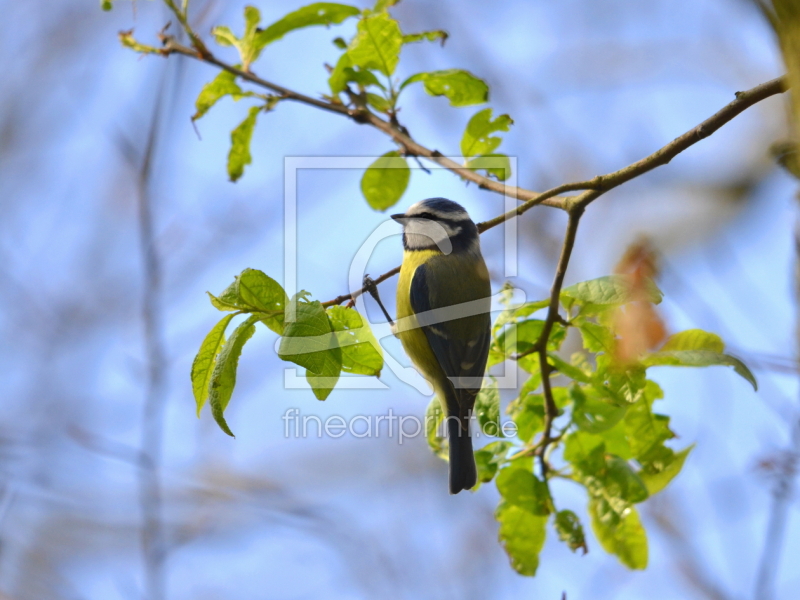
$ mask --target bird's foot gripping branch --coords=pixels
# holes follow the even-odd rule
[[[488,369],[510,359],[529,374],[506,411],[516,425],[516,438],[499,438],[474,452],[481,484],[494,480],[502,498],[495,514],[500,524],[499,537],[518,573],[534,575],[548,527],[573,550],[589,548],[581,518],[572,510],[561,507],[549,488],[553,478],[568,480],[586,489],[589,522],[600,545],[630,568],[643,569],[647,563],[647,539],[635,506],[663,489],[680,471],[692,446],[677,449],[668,444],[674,437],[668,417],[657,412],[655,403],[664,396],[659,386],[647,377],[649,368],[660,366],[729,366],[755,387],[754,376],[740,360],[724,352],[724,344],[716,334],[692,329],[667,337],[654,308],[662,296],[652,280],[616,275],[575,284],[561,291],[559,300],[564,316],[553,324],[544,348],[546,362],[543,370],[539,349],[546,321],[536,315],[548,308],[549,300],[512,306],[510,287],[506,306],[494,323]],[[236,380],[236,370],[243,347],[259,323],[281,336],[278,357],[304,367],[315,397],[324,401],[336,384],[341,372],[379,377],[383,366],[382,348],[356,310],[336,305],[325,307],[302,292],[290,300],[277,282],[258,270],[246,269],[222,294],[209,296],[214,307],[228,314],[206,335],[192,367],[192,383],[199,413],[208,399],[215,419],[224,432],[232,435],[224,417]],[[474,405],[481,431],[502,436],[499,388],[489,376]],[[435,397],[426,412],[427,439],[435,454],[447,458],[446,438],[440,436],[441,407]],[[576,331],[582,347],[568,357],[560,350],[570,330]],[[226,340],[225,331],[236,316],[244,318]]]

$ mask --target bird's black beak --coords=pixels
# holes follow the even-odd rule
[[[396,221],[402,224],[403,224],[406,219],[408,218],[404,213],[400,213],[398,214],[391,215],[391,218]]]

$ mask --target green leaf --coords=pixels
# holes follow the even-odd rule
[[[233,435],[224,418],[224,412],[228,405],[235,387],[238,361],[245,343],[255,333],[255,323],[259,319],[255,316],[251,316],[237,327],[223,346],[218,356],[209,384],[209,401],[214,419],[223,431],[233,437]]]
[[[112,10],[113,6],[113,4],[112,0],[100,0],[100,4],[103,11],[108,11]]]
[[[582,388],[574,384],[569,390],[574,403],[572,417],[579,428],[590,433],[601,433],[613,427],[622,420],[626,413],[628,407],[615,402],[609,396],[602,394],[597,390],[589,386]]]
[[[273,331],[279,334],[283,333],[284,312],[288,299],[282,287],[274,280],[261,271],[252,269],[245,269],[218,297],[208,293],[212,303],[220,311],[237,311],[259,313],[256,316]]]
[[[397,151],[390,151],[377,159],[367,168],[361,181],[361,190],[370,207],[376,210],[384,211],[399,202],[409,183],[411,171],[405,158],[401,157]]]
[[[481,433],[493,437],[504,437],[501,429],[500,412],[500,395],[496,380],[492,377],[489,384],[484,384],[476,398],[474,409],[474,413],[477,418]]]
[[[578,517],[573,511],[567,510],[561,510],[556,513],[555,520],[555,527],[560,540],[566,543],[573,552],[580,548],[585,555],[588,551],[582,526]]]
[[[374,109],[379,112],[385,112],[389,111],[392,107],[391,102],[382,96],[372,93],[367,93],[366,95],[367,103]]]
[[[389,8],[399,3],[401,0],[377,0],[377,1],[373,9],[376,12],[385,11]]]
[[[675,434],[669,429],[669,417],[652,413],[651,407],[648,402],[640,401],[630,406],[624,418],[624,425],[633,455],[641,464],[649,461],[653,453],[658,451],[664,441],[674,438]]]
[[[295,30],[311,26],[328,26],[341,23],[351,17],[358,16],[361,12],[359,8],[343,4],[324,2],[317,2],[303,7],[286,15],[257,34],[254,44],[260,50],[267,45],[281,38],[288,33]]]
[[[496,483],[498,490],[507,504],[519,507],[535,515],[545,516],[554,511],[553,503],[546,483],[539,479],[530,470],[517,468],[504,468],[497,474]]]
[[[648,491],[645,485],[636,473],[632,469],[628,462],[617,456],[610,455],[606,457],[606,472],[604,475],[604,495],[613,498],[619,498],[631,503],[638,503],[647,499],[649,495]]]
[[[624,304],[632,300],[629,278],[623,275],[612,275],[578,283],[561,290],[562,303],[566,297],[585,303],[600,305],[619,305]],[[652,280],[648,280],[646,287],[648,295],[647,299],[656,305],[661,302],[663,295]]]
[[[322,401],[329,395],[338,379],[342,366],[342,353],[337,343],[329,317],[319,301],[312,302],[296,302],[295,320],[286,324],[277,355],[283,360],[293,362],[307,369],[306,376],[316,397]]]
[[[281,336],[284,331],[284,313],[288,298],[282,287],[274,280],[261,271],[252,269],[245,269],[237,279],[237,292],[244,306],[251,310],[259,311],[266,314],[258,315],[259,319],[273,331]]]
[[[412,34],[403,35],[403,44],[413,43],[423,41],[435,42],[436,41],[441,41],[442,47],[449,36],[449,35],[445,30],[435,30],[433,31],[428,31]]]
[[[507,352],[511,355],[524,353],[531,350],[540,337],[543,330],[545,321],[537,319],[530,319],[523,321],[509,324],[507,328],[500,333],[497,337],[497,346]]]
[[[645,569],[648,561],[648,550],[646,534],[635,509],[631,506],[625,510],[622,515],[617,514],[605,500],[597,498],[591,498],[589,508],[593,530],[601,545],[606,551],[617,556],[623,564],[632,569]]]
[[[164,52],[163,48],[159,48],[144,44],[139,43],[133,36],[133,30],[123,31],[119,32],[118,37],[122,45],[135,51],[144,54],[163,54]]]
[[[582,383],[592,383],[592,378],[581,370],[581,369],[566,362],[557,354],[553,352],[548,352],[548,358],[551,365],[559,372],[569,378]]]
[[[610,353],[614,351],[615,343],[615,335],[610,329],[602,325],[589,321],[582,321],[578,326],[583,342],[583,346],[587,351],[595,353],[600,352]]]
[[[198,418],[208,397],[209,391],[209,385],[215,365],[217,356],[224,344],[224,334],[227,327],[234,315],[226,316],[213,327],[205,337],[193,362],[191,370],[192,389],[196,402]]]
[[[518,573],[528,576],[535,576],[539,563],[539,555],[543,547],[546,536],[546,524],[549,517],[535,515],[517,506],[501,503],[495,514],[500,524],[498,536],[508,555],[512,566]]]
[[[369,325],[356,310],[342,306],[332,306],[327,309],[328,316],[336,336],[337,343],[341,351],[342,361],[342,370],[348,373],[366,375],[379,377],[384,363],[381,347],[371,331]]]
[[[650,496],[655,494],[662,490],[678,475],[682,468],[688,455],[694,447],[693,445],[677,453],[668,448],[664,447],[665,453],[665,458],[645,464],[638,474],[640,478],[646,487]]]
[[[476,113],[470,120],[467,125],[460,144],[462,155],[466,157],[477,157],[493,153],[502,142],[502,138],[490,135],[500,131],[508,131],[513,121],[506,113],[492,120],[492,108],[486,108]]]
[[[345,52],[340,57],[330,75],[328,81],[332,94],[335,96],[344,91],[348,83],[355,82],[362,90],[370,86],[375,86],[385,91],[385,86],[381,83],[372,71],[353,68],[349,55]]]
[[[192,117],[193,121],[199,119],[218,101],[226,95],[231,95],[235,101],[246,95],[254,95],[251,93],[245,94],[235,80],[236,76],[232,73],[222,70],[212,81],[204,85],[195,103],[196,112]]]
[[[474,452],[478,475],[478,480],[482,483],[487,483],[491,481],[497,472],[500,463],[504,461],[507,452],[511,445],[508,441],[495,441]]]
[[[364,69],[376,69],[388,77],[392,75],[399,61],[399,56],[403,41],[403,37],[398,23],[384,11],[365,15],[358,23],[357,33],[349,45],[347,53],[354,66],[358,66]]]
[[[500,181],[505,181],[512,175],[510,160],[508,155],[494,153],[474,158],[466,162],[465,166],[474,171],[484,170],[489,175],[493,176]]]
[[[732,366],[735,372],[749,382],[757,392],[757,382],[754,376],[747,366],[739,359],[730,355],[710,350],[676,350],[674,351],[662,351],[646,355],[641,361],[646,367],[657,366],[686,366],[695,367],[718,366]]]
[[[690,329],[675,334],[669,337],[661,349],[661,351],[672,351],[705,350],[720,353],[724,352],[724,343],[718,335],[698,329]]]
[[[413,83],[422,82],[427,93],[434,96],[446,96],[452,106],[458,107],[484,103],[488,101],[489,88],[485,82],[465,70],[454,69],[419,73],[405,80],[400,86],[400,90]]]
[[[258,113],[262,108],[258,106],[254,106],[249,109],[248,116],[231,132],[231,147],[228,156],[228,162],[227,167],[230,180],[234,182],[238,180],[242,175],[246,165],[251,164],[252,160],[250,152],[250,145]]]
[[[260,22],[260,12],[256,7],[250,6],[246,6],[244,10],[245,28],[243,35],[239,38],[234,35],[228,26],[219,26],[214,28],[212,32],[218,44],[225,46],[234,46],[239,52],[243,70],[249,71],[249,67],[258,57],[263,46],[259,46],[256,41],[258,36],[258,26]]]
[[[433,453],[445,460],[448,460],[448,449],[445,436],[440,434],[440,425],[443,421],[444,415],[439,397],[434,396],[429,403],[425,415],[425,423],[426,437],[429,446]]]

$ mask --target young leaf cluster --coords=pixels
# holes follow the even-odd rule
[[[617,336],[613,315],[631,302],[641,301],[641,291],[634,296],[626,276],[616,275],[579,283],[561,291],[560,304],[568,318],[555,322],[547,342],[548,375],[552,397],[558,412],[554,422],[555,432],[545,444],[546,402],[539,353],[525,353],[537,345],[546,322],[534,316],[549,304],[548,299],[519,306],[507,305],[494,324],[489,366],[514,358],[529,375],[506,410],[516,427],[516,435],[495,441],[474,452],[481,483],[494,479],[502,500],[496,511],[500,540],[517,572],[526,575],[535,575],[549,524],[572,551],[589,549],[581,517],[569,509],[561,508],[549,491],[552,478],[566,479],[584,488],[588,500],[587,517],[599,545],[631,569],[644,569],[648,560],[647,537],[635,506],[665,488],[681,470],[692,446],[677,450],[668,444],[675,437],[667,416],[657,412],[655,403],[664,396],[658,385],[647,377],[648,369],[655,366],[729,366],[756,388],[753,374],[740,360],[724,352],[724,344],[718,335],[695,329],[676,333],[656,350],[643,353],[638,360],[621,363],[616,357]],[[493,383],[484,386],[474,413],[483,434],[492,432],[484,426],[487,420],[496,422],[499,433],[499,396]],[[560,349],[570,329],[578,332],[583,349],[566,358]],[[649,279],[646,284],[646,301],[660,303],[661,293]],[[446,440],[428,434],[435,453],[446,457]],[[539,456],[548,467],[537,474],[533,458]]]
[[[209,293],[212,305],[220,311],[228,313],[206,334],[190,370],[198,417],[207,401],[210,405],[213,417],[224,432],[233,436],[224,416],[235,386],[239,358],[245,344],[255,334],[256,324],[260,323],[281,337],[278,354],[282,360],[297,364],[306,370],[306,378],[318,400],[325,400],[336,384],[342,372],[357,375],[379,376],[383,366],[382,350],[367,324],[355,309],[339,306],[323,307],[320,302],[309,300],[307,292],[301,292],[290,300],[280,284],[259,270],[245,269],[218,297]],[[225,334],[233,318],[241,315],[248,315],[226,340]]]

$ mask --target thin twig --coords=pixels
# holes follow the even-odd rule
[[[560,295],[564,279],[575,242],[578,226],[584,210],[582,206],[576,206],[570,212],[563,243],[550,295],[550,303],[542,332],[533,348],[538,352],[542,381],[543,392],[545,403],[545,411],[544,428],[541,440],[541,445],[537,450],[540,460],[542,477],[546,478],[548,467],[545,455],[549,444],[554,441],[551,437],[552,424],[559,413],[553,397],[550,379],[551,368],[548,361],[547,348],[550,333],[558,317]]]

